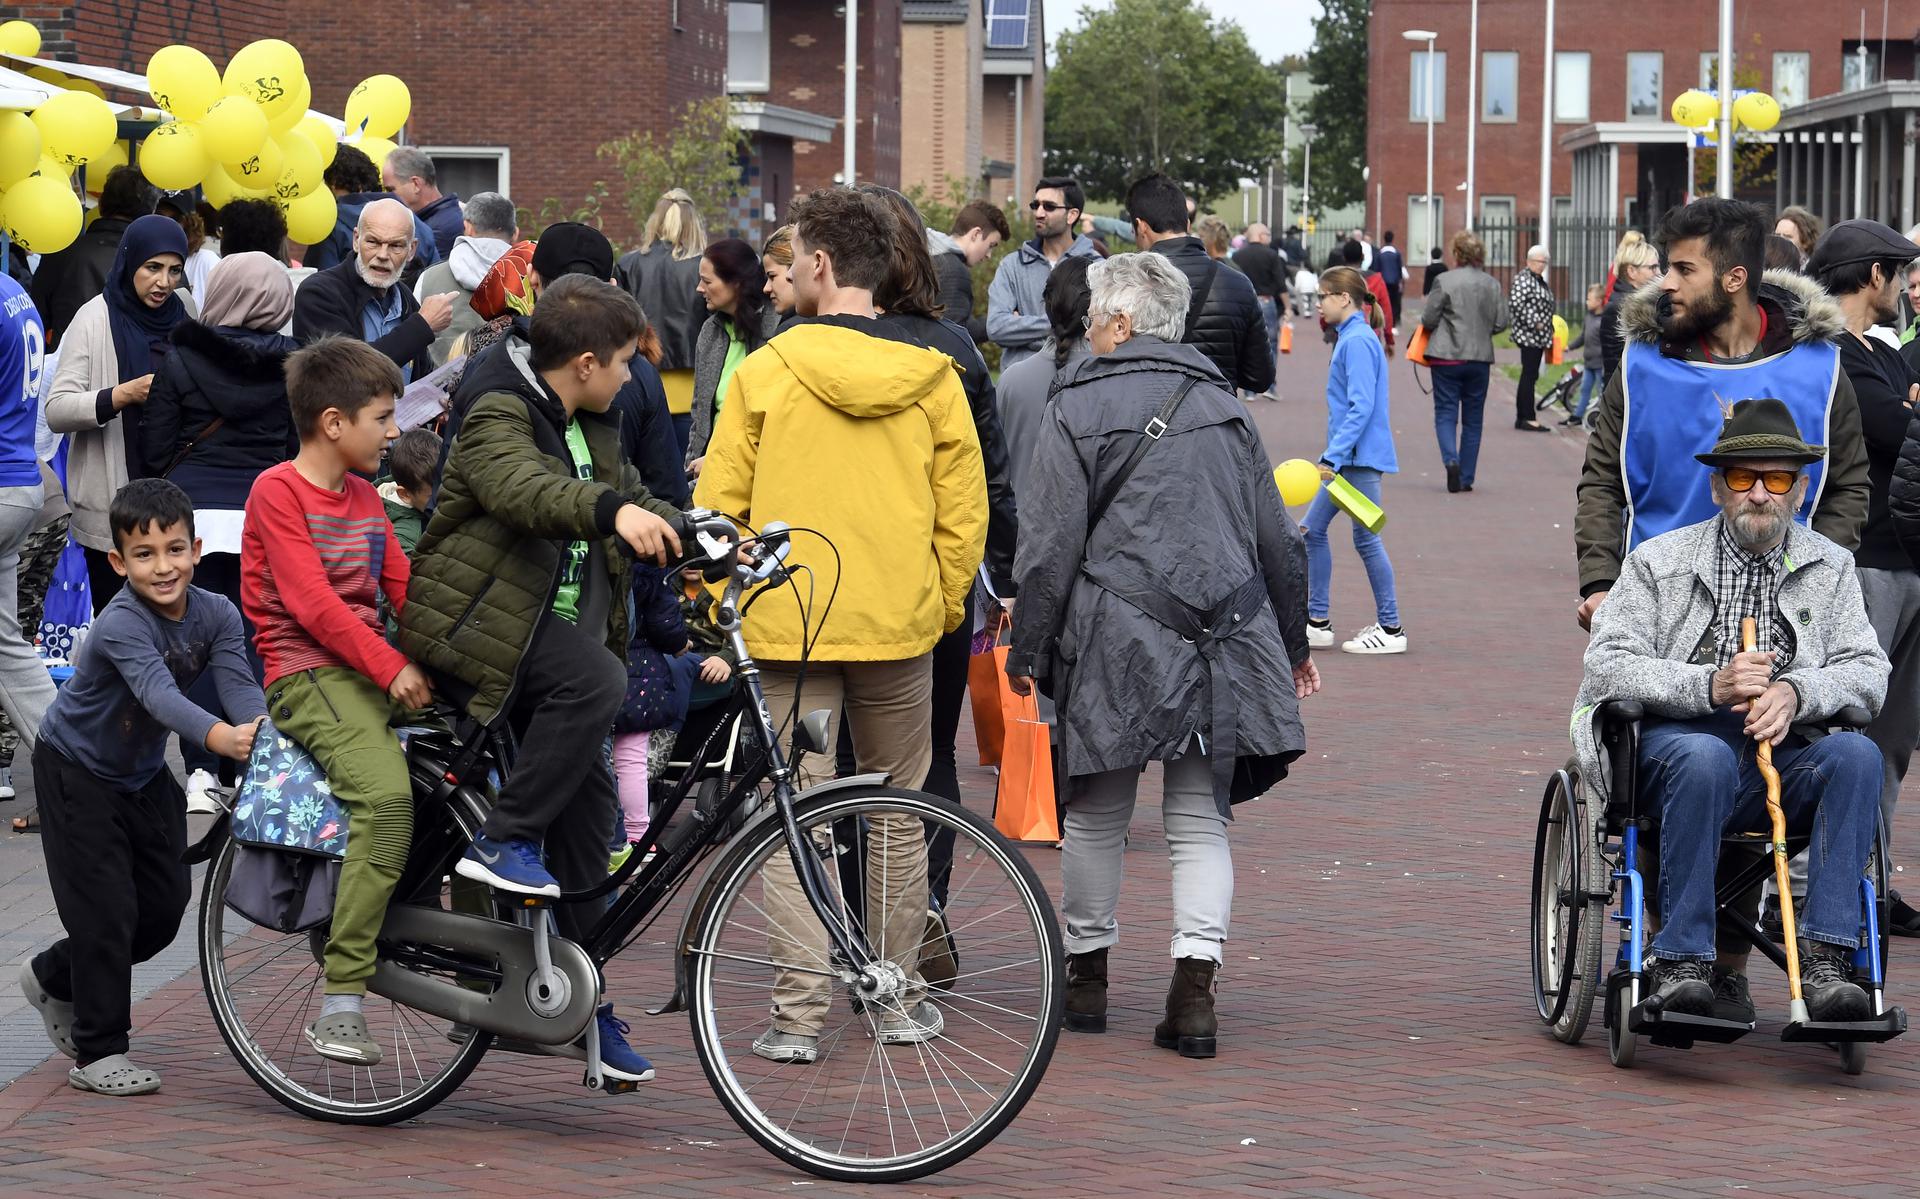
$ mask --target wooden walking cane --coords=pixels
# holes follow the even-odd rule
[[[1771,845],[1775,866],[1776,884],[1780,899],[1783,936],[1790,993],[1790,1022],[1805,1023],[1810,1019],[1802,994],[1795,915],[1789,876],[1786,824],[1781,801],[1781,781],[1772,761],[1772,743],[1761,739],[1756,750],[1757,763],[1766,786],[1766,806],[1771,828]],[[1743,651],[1751,652],[1756,648],[1757,622],[1751,617],[1745,617],[1741,625]]]

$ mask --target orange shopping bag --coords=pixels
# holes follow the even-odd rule
[[[1040,718],[1035,695],[1019,696],[1005,690],[1005,736],[994,815],[995,827],[1012,841],[1059,842],[1049,728]]]
[[[1428,342],[1428,332],[1425,327],[1416,323],[1413,333],[1409,340],[1405,354],[1406,359],[1418,365],[1428,365],[1426,354],[1426,349]]]
[[[996,615],[976,637],[968,668],[968,685],[980,763],[984,766],[1000,765],[1005,731],[1003,712],[1003,695],[1008,690],[1004,667],[1011,648],[999,640],[1006,630],[1005,625]]]
[[[1282,354],[1291,354],[1293,347],[1293,330],[1291,324],[1287,323],[1282,325],[1279,336],[1279,349]]]

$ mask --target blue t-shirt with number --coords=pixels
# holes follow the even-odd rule
[[[39,314],[25,290],[12,278],[0,273],[0,487],[36,486],[41,480],[35,445],[35,430],[45,362],[45,341]]]

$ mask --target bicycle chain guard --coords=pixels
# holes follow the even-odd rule
[[[580,1036],[591,1022],[600,998],[600,979],[590,957],[577,944],[552,934],[546,938],[552,966],[567,981],[565,1003],[547,1017],[534,1008],[532,982],[537,971],[535,929],[486,917],[412,905],[396,905],[389,910],[380,935],[383,950],[368,989],[399,1004],[504,1037],[546,1046],[568,1045]],[[490,991],[471,990],[459,982],[420,974],[388,958],[389,947],[411,943],[447,950],[485,962],[500,973],[500,983]]]

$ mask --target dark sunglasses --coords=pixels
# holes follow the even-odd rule
[[[1030,202],[1029,207],[1030,211],[1038,212],[1042,211],[1051,212],[1067,209],[1068,205],[1035,200]]]
[[[1774,495],[1784,495],[1790,492],[1799,477],[1799,472],[1791,470],[1778,470],[1760,471],[1744,468],[1726,468],[1721,473],[1726,486],[1734,493],[1748,493],[1756,482],[1763,482],[1767,491]]]

